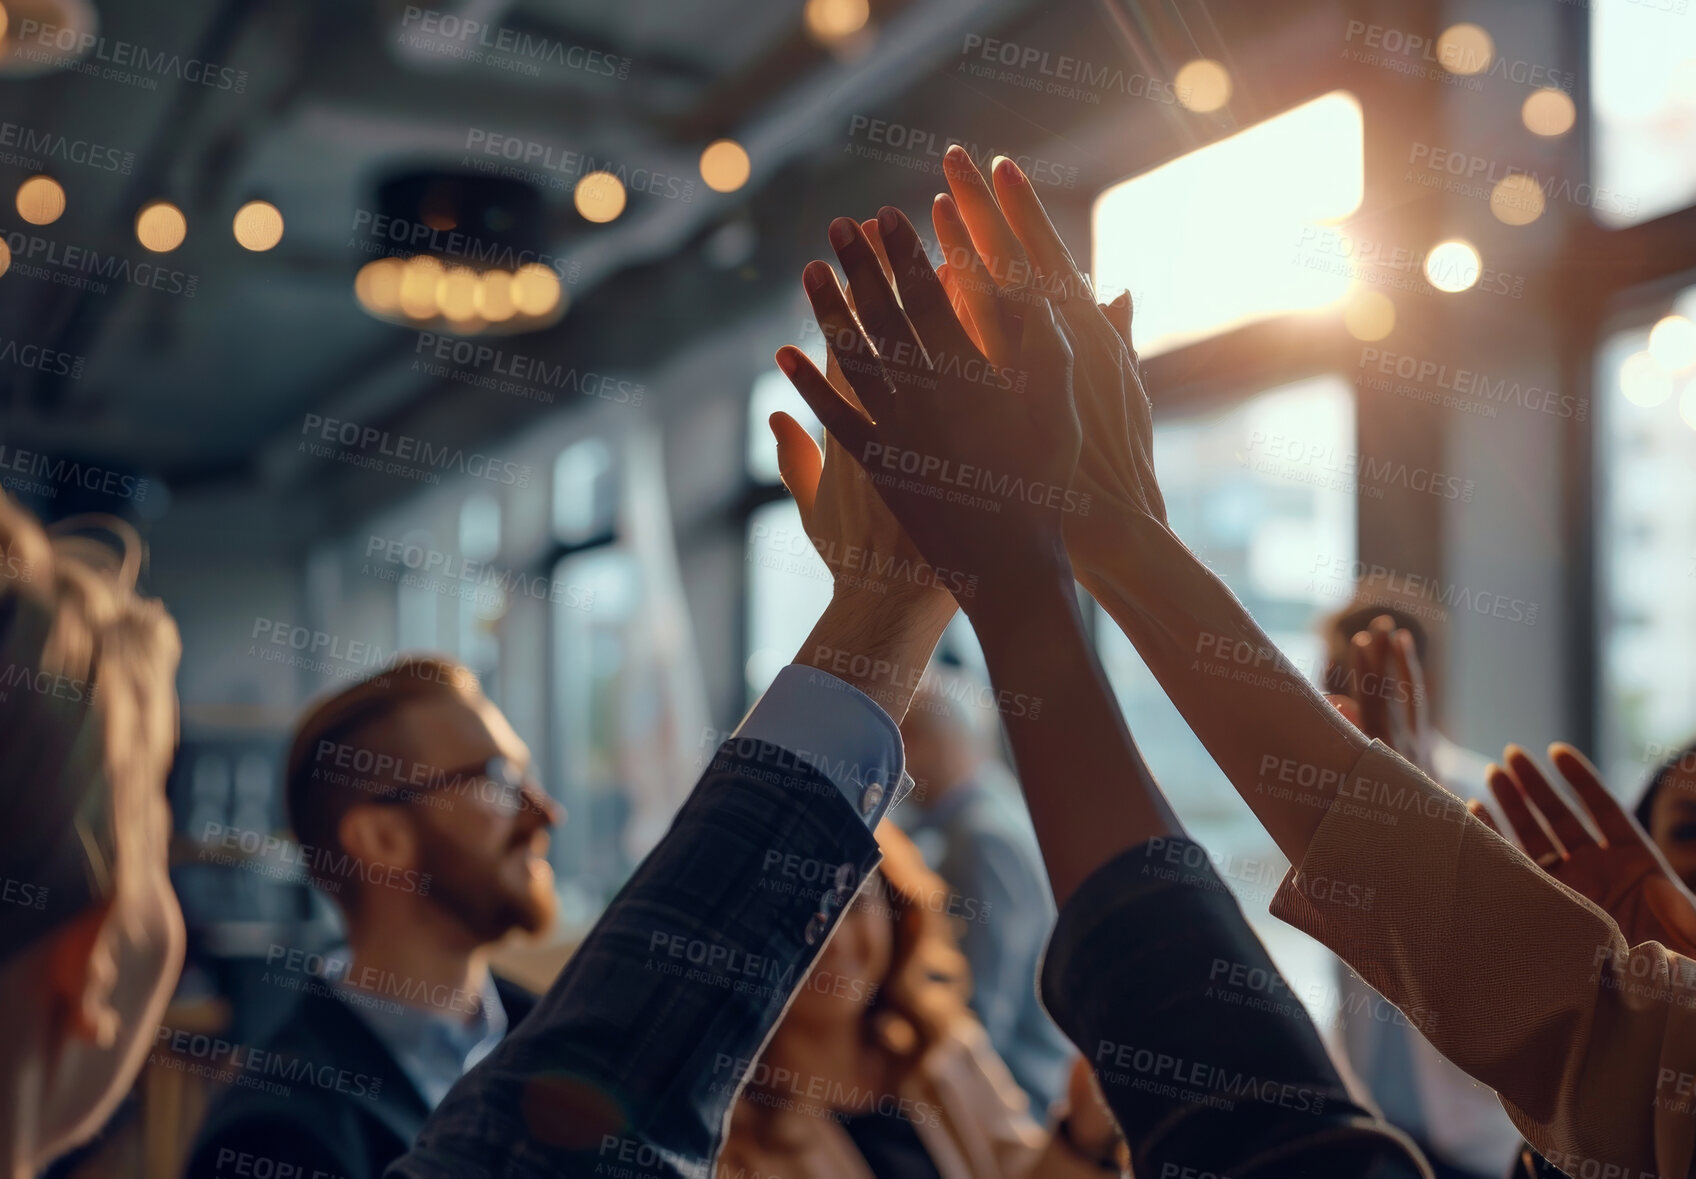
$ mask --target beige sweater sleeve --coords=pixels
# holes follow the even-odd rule
[[[1397,1007],[1449,1060],[1497,1091],[1509,1116],[1533,1146],[1575,1179],[1689,1179],[1696,1142],[1696,964],[1652,941],[1630,947],[1606,913],[1553,879],[1466,811],[1463,803],[1376,741],[1346,779],[1299,865],[1285,879],[1271,906],[1273,914],[1325,943]]]

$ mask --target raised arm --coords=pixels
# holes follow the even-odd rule
[[[387,1172],[406,1179],[604,1175],[672,1179],[709,1175],[739,1086],[724,1085],[723,1060],[754,1061],[860,885],[881,858],[871,831],[895,801],[904,775],[898,725],[931,651],[955,610],[950,596],[923,577],[880,585],[839,577],[833,598],[797,657],[721,745],[670,829],[618,894],[537,1007],[497,1050],[456,1084],[426,1124],[415,1146]],[[777,422],[781,468],[810,533],[824,555],[852,548],[917,559],[858,469],[837,451],[825,456],[788,420]],[[823,877],[823,886],[793,887]]]
[[[973,225],[972,239],[1018,250],[1041,287],[1068,295],[1058,308],[1081,373],[1078,396],[1107,399],[1087,413],[1127,428],[1099,431],[1081,466],[1100,493],[1088,527],[1068,529],[1067,542],[1085,584],[1119,624],[1232,784],[1297,868],[1274,901],[1273,912],[1324,942],[1410,1017],[1445,1056],[1499,1092],[1511,1117],[1542,1154],[1572,1172],[1686,1175],[1696,1151],[1696,1103],[1676,1088],[1696,1067],[1696,990],[1689,980],[1692,962],[1651,941],[1631,948],[1604,912],[1551,880],[1468,812],[1462,803],[1388,748],[1367,742],[1271,644],[1244,608],[1167,527],[1151,461],[1151,416],[1128,342],[1111,329],[1029,186],[1010,160],[993,171],[1003,233]],[[1406,646],[1398,642],[1384,654],[1385,708],[1411,706],[1394,684],[1409,680]],[[988,216],[988,208],[959,200],[967,218]],[[970,162],[951,159],[950,184]]]
[[[999,698],[1020,702],[1002,711],[1061,915],[1043,973],[1044,994],[1059,1024],[1092,1062],[1130,1145],[1137,1174],[1273,1175],[1297,1159],[1300,1173],[1351,1173],[1346,1165],[1383,1163],[1382,1176],[1423,1174],[1416,1152],[1351,1099],[1299,1004],[1273,1012],[1208,991],[1224,974],[1282,981],[1199,847],[1187,841],[1136,750],[1085,635],[1063,535],[1064,520],[1080,506],[1071,485],[1082,431],[1070,405],[1070,356],[1045,298],[1033,292],[997,293],[973,312],[976,328],[1012,342],[1006,362],[992,363],[961,327],[912,227],[896,210],[884,209],[878,222],[901,298],[886,283],[864,231],[846,218],[833,223],[831,237],[856,297],[855,320],[828,265],[814,262],[805,276],[816,316],[859,404],[844,399],[798,350],[784,349],[778,361],[831,432],[870,473],[879,494],[931,564],[979,574],[977,593],[961,599],[984,648]]]

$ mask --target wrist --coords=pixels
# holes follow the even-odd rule
[[[952,597],[936,591],[879,594],[865,589],[835,593],[793,663],[828,673],[861,691],[899,723],[923,675],[935,646],[955,613]]]
[[[1010,620],[1014,617],[1076,604],[1075,576],[1070,560],[1063,547],[1057,543],[1052,550],[1042,550],[1000,562],[997,567],[980,579],[975,594],[961,601],[961,607],[976,629]]]

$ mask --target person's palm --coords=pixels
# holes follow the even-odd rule
[[[1696,956],[1696,902],[1644,831],[1607,791],[1593,765],[1574,747],[1559,742],[1549,748],[1551,760],[1581,801],[1595,830],[1591,829],[1556,792],[1524,749],[1511,744],[1504,752],[1505,766],[1491,764],[1488,782],[1522,850],[1554,878],[1598,905],[1614,919],[1629,942],[1654,940],[1687,956]],[[1472,812],[1494,828],[1487,812],[1475,801]]]
[[[1061,516],[1080,502],[1072,485],[1082,433],[1069,399],[1070,352],[1045,300],[999,304],[996,328],[1020,343],[1014,362],[992,364],[964,330],[909,221],[889,209],[883,237],[901,294],[891,291],[864,230],[844,218],[833,224],[837,249],[855,296],[855,314],[850,313],[828,265],[813,262],[807,269],[807,288],[819,322],[859,404],[844,399],[797,348],[780,350],[779,363],[832,434],[868,473],[880,497],[931,564],[974,574],[1003,567],[1034,549],[1060,549]]]
[[[976,339],[992,359],[1001,360],[1010,344],[990,326],[992,302],[1003,291],[1040,293],[1051,301],[1073,356],[1072,394],[1083,429],[1083,445],[1073,486],[1092,501],[1091,511],[1070,513],[1065,523],[1067,545],[1087,586],[1095,569],[1107,569],[1119,539],[1113,522],[1127,513],[1142,513],[1165,523],[1167,511],[1154,473],[1152,408],[1140,375],[1131,335],[1132,306],[1128,294],[1100,306],[1021,170],[1009,159],[996,163],[994,194],[966,153],[950,151],[944,163],[951,194],[939,197],[933,208],[933,222],[946,257],[949,287]]]

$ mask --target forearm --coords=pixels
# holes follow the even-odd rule
[[[839,591],[832,599],[794,661],[796,665],[814,667],[852,685],[876,702],[898,724],[903,718],[936,645],[955,612],[953,601],[944,594],[905,595]]]
[[[1121,540],[1101,566],[1082,573],[1084,584],[1129,638],[1181,714],[1287,857],[1297,863],[1339,787],[1369,743],[1273,645],[1232,592],[1167,527],[1145,515],[1126,514],[1117,530]]]
[[[1040,707],[1003,715],[1028,806],[1057,903],[1061,905],[1094,870],[1127,847],[1182,830],[1139,755],[1083,629],[1068,567],[1036,574],[982,594],[971,615],[994,683],[1000,692],[1036,700]]]
[[[671,1179],[706,1173],[716,1158],[723,1126],[743,1079],[880,853],[870,830],[832,782],[776,747],[748,751],[734,740],[725,744],[667,833],[619,892],[540,1003],[484,1062],[460,1079],[425,1125],[413,1150],[390,1167],[389,1179],[463,1179],[467,1176],[591,1175],[614,1170],[641,1179]],[[840,865],[846,884],[824,889],[775,887],[773,874],[791,862]]]

